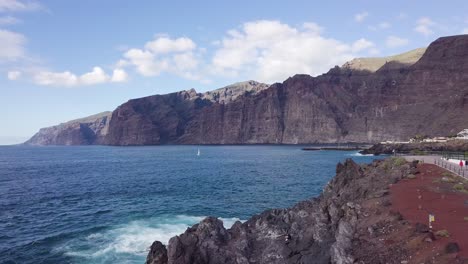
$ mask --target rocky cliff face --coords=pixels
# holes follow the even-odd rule
[[[147,259],[147,264],[177,264],[266,263],[342,263],[398,263],[408,255],[398,242],[393,246],[386,246],[383,237],[370,237],[368,222],[376,204],[380,211],[378,218],[386,219],[386,225],[397,226],[401,216],[388,212],[384,213],[380,204],[388,193],[388,185],[400,180],[416,170],[414,165],[404,164],[397,160],[377,161],[368,166],[360,166],[348,159],[344,164],[338,164],[336,177],[326,186],[322,195],[317,198],[301,202],[290,208],[269,210],[255,216],[243,223],[237,222],[229,229],[224,229],[222,221],[209,217],[188,229],[185,233],[170,239],[167,248],[159,242],[153,243]],[[389,251],[396,255],[389,258]],[[365,247],[358,246],[368,243]]]
[[[164,95],[158,95],[132,100],[120,106],[113,112],[108,133],[103,140],[95,143],[115,145],[176,144],[278,144],[354,142],[365,142],[372,143],[387,140],[407,140],[417,134],[436,136],[454,134],[467,127],[468,100],[468,35],[439,38],[425,50],[417,50],[403,55],[386,58],[396,60],[353,66],[357,63],[349,63],[332,69],[327,73],[320,76],[296,75],[281,83],[274,84],[268,87],[254,83],[247,83],[250,90],[230,87],[199,95],[193,90]],[[379,64],[383,64],[378,70],[365,68]]]
[[[51,127],[43,128],[30,139],[23,144],[28,145],[83,145],[102,144],[104,139],[107,134],[110,120],[112,112],[105,112],[76,120],[74,120]]]
[[[119,107],[113,114],[107,143],[114,145],[141,144],[205,144],[294,143],[375,142],[386,140],[405,140],[417,134],[440,135],[453,134],[468,126],[465,117],[468,113],[468,35],[439,38],[429,46],[420,60],[413,64],[409,56],[404,56],[402,62],[394,61],[387,62],[376,72],[365,70],[356,70],[351,67],[335,67],[325,74],[314,78],[307,75],[297,75],[281,83],[275,84],[255,94],[243,94],[228,103],[207,100],[202,98],[187,100],[186,92],[133,100]]]

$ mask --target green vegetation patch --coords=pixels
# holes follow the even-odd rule
[[[453,183],[457,181],[453,178],[454,177],[449,176],[443,176],[441,179],[442,183],[443,182]]]
[[[454,175],[452,173],[448,172],[444,172],[443,171],[442,176],[447,177],[452,177],[452,179]]]
[[[411,155],[420,156],[426,155],[426,152],[422,151],[418,149],[414,149],[416,150],[411,150],[410,153]]]
[[[399,157],[394,157],[393,159],[392,157],[393,164],[396,166],[400,166],[404,164],[406,164],[406,162],[405,158]]]
[[[390,158],[385,160],[383,164],[383,168],[385,172],[389,172],[392,169],[396,167],[399,167],[407,163],[406,159],[402,157],[392,157]]]
[[[466,193],[468,194],[468,190],[466,190],[464,184],[462,183],[457,183],[453,185],[453,189],[459,192]]]
[[[444,229],[445,230],[440,230],[436,232],[435,233],[436,236],[445,237],[450,237],[450,235],[448,231]]]

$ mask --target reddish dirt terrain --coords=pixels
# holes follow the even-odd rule
[[[435,215],[435,220],[432,224],[432,232],[427,232],[427,237],[432,237],[432,239],[409,241],[407,245],[412,254],[411,263],[468,263],[468,182],[435,165],[429,164],[418,164],[418,171],[413,177],[404,179],[395,184],[390,187],[391,210],[398,213],[414,227],[419,223],[429,226],[429,213]],[[459,248],[458,252],[450,253],[450,250],[447,251],[447,246],[450,242],[454,242],[458,244]],[[443,236],[437,235],[437,232],[442,230],[448,231],[448,236]]]

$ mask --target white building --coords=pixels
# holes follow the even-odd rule
[[[457,134],[457,139],[463,139],[468,140],[468,129],[465,129],[463,130]]]
[[[445,137],[433,137],[435,138],[431,138],[423,139],[423,142],[432,142],[441,143],[446,142],[449,140]]]

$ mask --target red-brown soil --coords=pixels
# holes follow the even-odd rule
[[[418,172],[413,179],[409,178],[404,179],[390,187],[391,202],[393,211],[401,213],[404,219],[414,226],[418,223],[428,225],[429,213],[435,214],[435,222],[432,223],[434,233],[440,230],[447,230],[450,237],[444,237],[436,236],[435,240],[431,242],[422,241],[412,242],[408,242],[408,246],[414,254],[410,263],[465,263],[468,258],[468,191],[458,191],[454,189],[454,185],[458,184],[468,190],[468,184],[462,178],[448,174],[449,172],[435,165],[429,164],[418,164]],[[457,253],[445,254],[445,248],[449,242],[456,242],[461,250]],[[430,255],[431,262],[427,260]],[[438,256],[444,256],[437,260]]]

